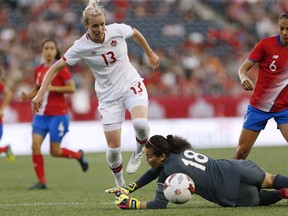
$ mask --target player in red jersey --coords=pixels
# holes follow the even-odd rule
[[[1,140],[3,132],[3,123],[2,118],[4,113],[4,109],[7,107],[10,102],[12,98],[12,93],[10,89],[5,85],[3,84],[5,83],[0,82],[0,93],[4,95],[2,103],[0,106],[0,140]],[[9,145],[7,145],[3,147],[0,147],[0,154],[5,152],[6,156],[8,162],[12,162],[16,159],[15,158],[11,150],[11,146]]]
[[[75,89],[75,85],[68,67],[64,67],[55,77],[45,94],[41,108],[38,113],[34,116],[32,126],[32,158],[35,172],[39,181],[28,189],[47,189],[44,168],[44,161],[43,156],[41,153],[41,145],[48,132],[50,135],[50,154],[54,157],[72,158],[78,160],[84,172],[86,172],[88,168],[88,162],[82,150],[75,152],[68,149],[59,147],[65,134],[68,132],[69,122],[68,106],[63,95],[66,93],[74,93]],[[42,54],[45,62],[37,67],[34,72],[35,83],[35,87],[31,92],[27,93],[22,92],[22,100],[32,99],[37,93],[46,74],[51,65],[55,63],[60,58],[60,54],[57,48],[56,42],[52,39],[46,39],[42,44]]]
[[[277,122],[277,126],[285,139],[288,141],[288,88],[287,84],[288,80],[288,11],[279,15],[278,26],[279,35],[261,39],[251,52],[248,59],[246,59],[239,69],[239,76],[243,89],[247,91],[254,91],[250,101],[243,125],[243,128],[240,136],[237,150],[234,156],[234,159],[246,159],[250,152],[261,130],[265,129],[268,120],[272,118]],[[249,70],[255,65],[257,63],[259,68],[258,77],[255,87],[248,75]]]

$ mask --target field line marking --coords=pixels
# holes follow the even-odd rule
[[[95,205],[95,203],[78,203],[73,202],[69,203],[18,203],[14,204],[10,203],[9,205],[9,203],[5,204],[0,204],[0,207],[15,206],[36,206],[51,205],[55,205],[53,206],[58,205]],[[101,202],[103,203],[98,203],[101,204],[108,205],[115,204],[114,202]]]

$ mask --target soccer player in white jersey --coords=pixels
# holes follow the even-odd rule
[[[37,94],[32,101],[32,113],[38,112],[42,102],[46,90],[57,73],[64,67],[68,65],[73,66],[83,59],[90,67],[96,79],[95,84],[95,88],[99,103],[98,111],[100,112],[104,131],[108,147],[106,153],[107,162],[114,176],[116,186],[124,185],[121,150],[121,125],[124,120],[126,108],[130,113],[132,122],[136,137],[137,147],[127,165],[126,171],[131,174],[136,172],[140,165],[143,154],[143,147],[149,137],[150,129],[148,123],[148,96],[147,91],[141,77],[129,60],[126,41],[127,38],[132,37],[144,50],[153,69],[159,67],[159,58],[152,50],[144,37],[137,29],[125,24],[116,24],[105,25],[105,19],[103,6],[98,5],[100,1],[90,0],[83,13],[84,24],[87,30],[85,34],[70,47],[63,57],[50,68]]]

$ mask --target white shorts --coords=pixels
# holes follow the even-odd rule
[[[102,124],[107,124],[122,123],[125,119],[125,113],[126,109],[130,112],[134,107],[139,106],[144,106],[148,108],[148,103],[149,103],[147,90],[143,82],[141,81],[132,85],[129,89],[126,94],[123,95],[123,97],[118,99],[119,100],[111,101],[99,102],[98,110],[100,114]]]

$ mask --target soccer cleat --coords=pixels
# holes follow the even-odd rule
[[[33,185],[28,188],[30,190],[48,189],[46,185],[47,184],[43,184],[39,182],[37,182],[37,183]]]
[[[8,162],[14,162],[15,158],[15,157],[12,152],[11,150],[11,146],[9,145],[7,145],[7,149],[5,153],[6,153],[6,158]]]
[[[81,157],[78,161],[80,164],[83,171],[84,172],[86,172],[87,171],[89,166],[88,161],[83,151],[84,150],[79,150],[80,154],[81,152]]]
[[[133,154],[128,163],[126,168],[126,172],[129,174],[131,174],[135,173],[140,166],[142,157],[143,157],[144,152],[142,150],[140,153],[136,154],[135,153],[134,151]]]
[[[284,188],[279,190],[278,189],[278,194],[280,198],[284,199],[288,199],[288,188]]]

